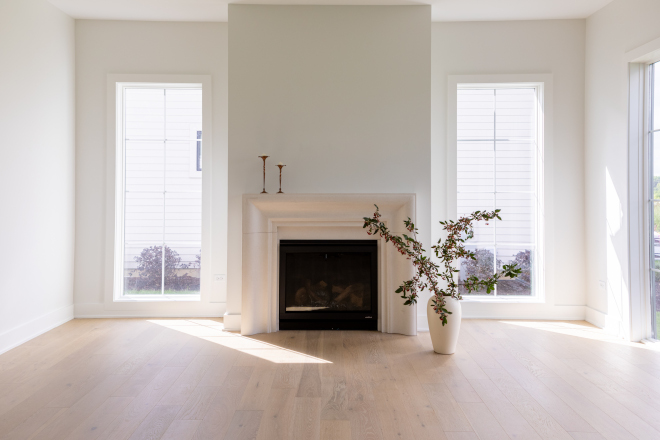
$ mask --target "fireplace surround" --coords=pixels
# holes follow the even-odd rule
[[[312,329],[361,330],[377,330],[378,310],[378,240],[280,240],[279,277],[279,329],[284,330]]]
[[[225,328],[239,331],[244,335],[274,332],[280,329],[279,279],[280,273],[280,244],[282,240],[361,240],[370,239],[362,227],[364,222],[363,217],[372,215],[377,203],[384,220],[395,234],[405,233],[402,222],[409,217],[415,222],[415,194],[247,194],[242,196],[242,269],[239,313],[229,308],[224,317]],[[377,238],[377,331],[414,335],[417,330],[416,306],[406,306],[395,291],[402,282],[412,277],[414,272],[412,263],[385,243],[382,238]]]

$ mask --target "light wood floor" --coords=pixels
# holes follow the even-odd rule
[[[102,320],[74,320],[0,356],[0,439],[297,439],[352,440],[373,439],[564,439],[587,440],[610,439],[660,439],[660,351],[605,338],[600,331],[582,322],[565,323],[469,320],[463,322],[459,348],[454,356],[433,355],[428,332],[412,337],[371,332],[290,331],[247,338],[223,331],[219,321],[193,320],[106,319]]]

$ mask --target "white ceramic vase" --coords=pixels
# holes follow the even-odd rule
[[[445,308],[451,313],[447,318],[447,324],[443,326],[439,316],[432,307],[432,295],[427,304],[427,316],[430,334],[434,351],[440,354],[454,354],[458,339],[461,322],[461,306],[460,301],[451,297],[445,297],[446,304]]]

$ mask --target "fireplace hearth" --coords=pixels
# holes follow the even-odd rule
[[[378,316],[378,285],[377,240],[280,240],[279,326],[280,330],[299,329],[377,330]]]

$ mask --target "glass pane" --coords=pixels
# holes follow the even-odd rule
[[[163,89],[135,89],[131,88],[125,90],[125,133],[126,139],[133,140],[145,139],[160,140],[164,140],[165,131],[164,94]]]
[[[125,247],[124,270],[124,295],[149,294],[161,294],[162,280],[162,245],[153,243],[141,243],[129,244],[127,243]]]
[[[127,245],[133,243],[162,243],[164,228],[164,197],[162,193],[127,193],[125,199],[125,213],[124,238]]]
[[[200,288],[201,250],[201,242],[196,243],[168,243],[165,248],[165,272],[164,279],[165,283],[164,294],[200,294]]]
[[[478,142],[458,141],[457,160],[457,188],[458,192],[494,192],[494,142]]]
[[[494,137],[494,89],[459,89],[457,92],[457,137],[460,140],[492,140]]]
[[[494,194],[482,193],[458,193],[457,199],[458,217],[469,216],[472,212],[479,210],[482,211],[486,210],[490,211],[494,210]],[[474,233],[473,242],[493,244],[495,237],[494,232],[494,222],[482,222],[474,223]]]
[[[652,297],[652,304],[651,304],[653,332],[655,339],[658,339],[658,331],[660,328],[660,272],[652,271],[651,273],[653,285],[651,289]]]
[[[497,247],[497,270],[501,271],[503,266],[515,263],[523,271],[516,279],[500,279],[497,286],[497,295],[501,296],[506,295],[515,295],[530,296],[533,294],[532,290],[533,272],[532,274],[534,252],[531,247],[523,248],[505,248]]]
[[[165,203],[165,243],[186,242],[192,242],[196,243],[201,242],[201,217],[202,213],[201,204],[201,193],[167,193]]]
[[[189,141],[195,138],[194,131],[191,131],[191,127],[201,127],[202,123],[202,93],[201,89],[167,89],[165,98],[167,119],[166,134],[168,141],[175,140]]]
[[[509,142],[498,142],[496,148],[496,187],[497,191],[531,192],[535,191],[536,173],[536,146],[535,142],[522,141],[518,142],[513,141]]]
[[[496,229],[497,239],[497,243],[533,243],[535,240],[535,211],[534,207],[535,199],[532,195],[528,194],[506,193],[497,193],[496,208],[501,209],[500,216],[503,221],[497,221]]]
[[[653,177],[652,188],[653,192],[652,197],[655,199],[660,199],[660,132],[656,132],[651,134],[650,138],[652,154],[653,166]]]
[[[166,165],[165,190],[168,192],[189,192],[191,191],[201,193],[202,189],[202,181],[201,176],[197,170],[197,150],[196,141],[191,140],[186,142],[167,142],[166,153]]]
[[[660,202],[653,202],[653,250],[652,255],[653,263],[653,268],[660,270]]]
[[[496,120],[495,133],[498,140],[534,139],[536,135],[536,91],[532,88],[525,88],[515,89],[503,88],[496,90],[495,102]]]
[[[127,192],[144,191],[163,191],[164,171],[164,142],[160,141],[126,141],[125,146],[125,188]]]
[[[652,123],[653,127],[652,128],[653,130],[660,129],[660,63],[655,63],[653,66],[653,82],[654,96],[652,97],[653,101],[653,115],[654,115]]]
[[[468,250],[475,253],[476,259],[461,259],[459,263],[458,290],[463,295],[482,295],[486,294],[486,290],[482,289],[470,292],[464,287],[464,281],[471,276],[475,276],[479,279],[486,279],[494,274],[495,265],[493,248],[488,248],[472,246],[465,246]]]
[[[285,306],[287,312],[371,311],[371,254],[367,252],[289,252],[286,257],[285,294]]]

